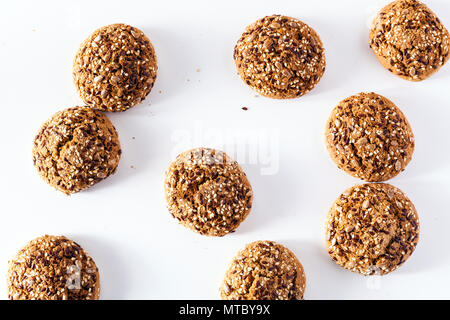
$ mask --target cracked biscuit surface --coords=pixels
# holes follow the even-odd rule
[[[154,48],[147,36],[140,29],[124,24],[113,24],[98,29],[83,42],[76,55],[73,66],[73,80],[83,101],[91,107],[104,111],[124,111],[134,106],[144,100],[151,90],[156,79],[157,69],[157,62]]]
[[[334,261],[343,268],[365,275],[382,275],[394,271],[408,259],[415,249],[419,239],[419,219],[415,207],[401,190],[388,184],[380,183],[357,185],[346,190],[333,204],[328,215],[326,227],[326,242],[329,254]]]
[[[303,299],[306,285],[306,278],[302,265],[294,254],[288,249],[282,245],[272,241],[257,241],[249,244],[236,255],[227,271],[220,290],[222,300],[299,300]]]
[[[388,70],[399,77],[412,81],[420,81],[425,79],[435,72],[447,62],[449,58],[449,32],[443,25],[437,16],[424,4],[415,0],[399,0],[390,3],[381,10],[374,20],[370,31],[369,40],[369,44],[375,54],[382,65]]]
[[[32,154],[33,162],[39,174],[45,181],[58,190],[68,194],[76,193],[89,187],[113,174],[117,168],[121,155],[121,150],[118,135],[110,120],[102,113],[88,107],[75,107],[58,112],[43,124],[35,138]]]
[[[252,188],[245,174],[237,162],[221,151],[207,148],[197,148],[180,154],[170,166],[166,174],[165,183],[165,192],[169,213],[183,225],[202,235],[213,236],[223,236],[234,231],[250,212],[253,198]]]
[[[338,167],[353,176],[371,182],[386,181],[404,170],[411,159],[415,144],[414,137],[409,123],[399,108],[390,100],[376,93],[359,93],[343,100],[334,108],[327,122],[325,132],[326,146],[331,157]]]
[[[98,300],[100,293],[100,284],[98,268],[92,258],[75,242],[63,236],[52,236],[46,235],[31,241],[17,253],[15,257],[9,262],[7,281],[9,299],[14,300]]]
[[[299,97],[312,90],[322,77],[326,66],[324,50],[319,36],[312,28],[298,19],[277,15],[271,15],[263,18],[248,26],[237,43],[234,50],[234,59],[239,75],[245,83],[262,95],[272,98],[282,99]]]

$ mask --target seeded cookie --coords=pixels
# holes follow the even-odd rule
[[[318,83],[324,72],[326,63],[323,45],[317,33],[310,27],[298,19],[277,15],[265,17],[248,26],[236,45],[234,51],[234,59],[239,74],[245,83],[262,95],[272,98],[283,99],[299,97],[310,91]]]
[[[92,258],[75,242],[63,236],[52,236],[46,235],[31,241],[23,248],[17,254],[9,263],[7,282],[9,299],[14,300],[98,300],[100,293],[100,284],[98,268]]]
[[[395,176],[405,168],[411,159],[415,147],[414,136],[406,118],[398,107],[390,100],[376,93],[359,93],[343,100],[334,108],[327,122],[325,133],[326,145],[331,157],[339,168],[356,177],[371,182],[385,181]]]
[[[134,106],[144,100],[151,90],[156,79],[157,69],[157,62],[154,49],[150,41],[142,31],[134,27],[123,24],[113,24],[98,29],[83,42],[75,58],[73,68],[73,79],[81,97],[88,106],[104,111],[124,111]]]
[[[165,185],[165,192],[169,213],[183,225],[203,235],[212,236],[223,236],[230,232],[233,232],[248,215],[251,209],[253,197],[251,186],[244,172],[238,164],[222,151],[205,148],[197,148],[180,154],[170,166],[166,174]]]
[[[285,247],[273,241],[257,241],[247,245],[233,260],[226,274],[220,290],[222,300],[299,300],[303,299],[306,285],[306,278],[302,265],[293,253]]]
[[[438,18],[427,6],[416,0],[397,0],[384,7],[378,14],[374,20],[370,31],[369,40],[369,44],[375,54],[382,65],[392,73],[402,78],[413,81],[420,81],[427,78],[445,64],[449,58],[449,33]]]
[[[43,124],[35,138],[32,155],[34,164],[40,176],[53,187],[67,194],[75,193],[85,189],[113,174],[117,168],[121,155],[121,150],[118,135],[113,125],[103,113],[87,107],[75,107],[58,112]]]
[[[328,252],[333,260],[343,268],[365,275],[382,275],[393,271],[406,261],[415,249],[419,239],[419,220],[415,207],[401,190],[388,184],[377,183],[357,185],[345,191],[334,203],[329,212],[326,229],[326,240]]]

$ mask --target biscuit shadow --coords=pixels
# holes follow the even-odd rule
[[[150,27],[143,27],[142,31],[148,36],[154,47],[157,59],[158,68],[156,82],[150,93],[142,103],[145,105],[158,105],[161,101],[173,99],[175,97],[186,88],[186,76],[192,67],[188,60],[189,55],[185,54],[192,45],[188,40],[168,30],[148,26]]]
[[[150,110],[148,106],[136,106],[136,107],[119,114],[108,113],[107,115],[114,125],[118,133],[122,151],[121,159],[115,173],[107,178],[88,189],[84,192],[93,192],[104,188],[108,188],[112,185],[123,183],[126,179],[132,179],[135,175],[142,174],[152,164],[152,159],[156,157],[156,150],[152,146],[152,141],[158,141],[158,137],[159,133],[152,129],[153,127],[151,124],[155,116]]]
[[[447,62],[445,65],[440,68],[437,72],[433,74],[427,79],[423,80],[426,81],[429,79],[429,81],[440,81],[438,82],[445,81],[449,81],[450,79],[450,62]]]
[[[415,148],[411,161],[403,172],[398,175],[396,179],[407,180],[414,178],[422,177],[429,174],[441,172],[443,168],[450,166],[450,148],[445,146],[445,139],[448,135],[448,119],[445,117],[440,117],[441,109],[448,106],[445,96],[431,94],[426,90],[411,90],[411,87],[397,87],[384,90],[384,94],[392,100],[403,112],[411,125],[413,133],[415,136]],[[432,159],[432,165],[430,165],[430,159]]]
[[[322,78],[313,90],[306,95],[313,96],[330,92],[341,92],[343,88],[359,88],[361,85],[361,75],[369,74],[374,63],[380,64],[369,47],[369,30],[362,21],[358,28],[354,27],[354,36],[343,38],[339,35],[348,34],[348,26],[344,24],[333,24],[324,19],[318,20],[313,17],[308,17],[307,23],[316,30],[321,38],[325,50],[326,62],[326,68]]]
[[[286,171],[279,170],[279,172],[273,175],[263,175],[261,172],[261,167],[257,165],[243,166],[251,185],[254,195],[252,209],[249,215],[235,232],[241,234],[261,229],[272,224],[274,220],[278,221],[288,217],[292,199],[297,199],[300,203],[299,195],[303,194],[296,186],[292,186],[292,176]]]
[[[448,208],[448,200],[450,197],[450,191],[446,184],[433,181],[427,182],[411,183],[403,190],[413,203],[418,213],[420,225],[419,241],[416,249],[406,262],[394,273],[414,273],[429,272],[432,270],[448,266],[450,259],[450,252],[443,247],[448,241],[448,227],[450,224],[450,216],[445,208]]]
[[[301,263],[304,269],[306,277],[306,287],[304,299],[308,300],[321,299],[341,299],[345,296],[348,296],[347,292],[359,292],[365,281],[364,277],[341,268],[329,257],[325,244],[321,245],[315,242],[296,239],[280,239],[276,241],[282,244],[291,250],[297,257]]]
[[[129,269],[123,262],[122,258],[124,255],[116,251],[111,243],[107,243],[97,237],[82,235],[74,235],[70,234],[68,236],[80,245],[94,260],[99,270],[100,278],[100,299],[104,300],[115,299],[124,299],[130,291],[130,284],[131,282],[128,276],[129,274],[133,274],[133,270]]]

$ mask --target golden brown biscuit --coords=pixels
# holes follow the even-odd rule
[[[76,55],[73,67],[73,80],[83,101],[91,107],[104,111],[124,111],[143,101],[152,88],[156,79],[157,69],[157,62],[154,49],[150,41],[142,31],[134,27],[123,24],[113,24],[98,29],[84,41]]]
[[[262,18],[246,28],[246,30],[236,44],[234,52],[234,59],[239,74],[245,83],[262,95],[273,98],[283,99],[299,97],[311,90],[318,83],[324,72],[326,63],[323,46],[319,36],[313,29],[298,19],[277,15]]]
[[[365,275],[382,275],[393,271],[405,262],[414,251],[419,239],[419,219],[415,207],[401,190],[388,184],[377,183],[357,185],[345,191],[334,203],[329,212],[326,229],[326,240],[328,252],[333,260],[343,268]]]
[[[415,145],[414,138],[411,128],[406,118],[398,107],[390,100],[376,93],[359,93],[343,100],[334,108],[327,122],[325,133],[326,145],[331,157],[339,168],[355,177],[372,182],[385,181],[395,176],[403,170],[411,160]]]
[[[298,259],[290,250],[283,246],[272,241],[257,241],[247,245],[233,260],[226,274],[220,290],[222,300],[299,300],[303,299],[306,285],[306,277],[302,266]]]
[[[14,300],[98,300],[100,293],[100,284],[98,268],[92,258],[75,242],[63,236],[52,236],[46,235],[31,241],[17,253],[14,259],[10,261],[7,280],[9,299]]]
[[[106,178],[115,172],[121,156],[121,150],[118,135],[113,125],[103,113],[87,107],[75,107],[58,112],[43,124],[35,138],[32,155],[34,164],[40,176],[53,187],[67,194],[75,193],[85,189]]]
[[[222,151],[205,148],[197,148],[180,154],[170,166],[166,174],[165,185],[165,192],[169,213],[183,225],[203,235],[212,236],[223,236],[235,230],[248,215],[251,209],[253,197],[251,186],[244,172],[238,164]]]
[[[382,9],[374,20],[370,31],[369,40],[369,44],[375,54],[382,65],[391,72],[398,76],[411,81],[420,81],[425,79],[435,72],[447,62],[449,58],[449,33],[438,18],[427,6],[420,2],[415,0],[397,0],[389,4]]]

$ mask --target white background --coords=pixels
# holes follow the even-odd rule
[[[7,298],[5,279],[8,260],[31,239],[45,234],[66,235],[81,244],[95,260],[101,272],[102,299],[219,299],[219,286],[228,265],[237,251],[251,241],[265,239],[278,241],[293,250],[304,266],[307,278],[306,299],[345,299],[450,298],[450,252],[448,248],[450,183],[449,117],[450,113],[450,66],[446,66],[426,81],[414,83],[397,78],[381,67],[368,45],[368,21],[387,1],[328,0],[314,1],[167,1],[2,1],[0,5],[0,86],[2,99],[0,177],[0,289],[2,298]],[[416,137],[416,148],[411,162],[404,172],[389,182],[403,190],[416,206],[421,220],[421,238],[416,251],[400,269],[387,276],[369,279],[340,268],[329,258],[324,243],[324,221],[330,205],[342,191],[360,181],[339,170],[331,160],[324,146],[323,131],[329,113],[341,99],[362,91],[375,91],[394,101],[408,117]],[[82,104],[72,83],[72,62],[79,44],[98,27],[117,22],[127,23],[142,29],[154,44],[158,59],[158,76],[154,89],[143,103],[126,112],[108,115],[118,130],[123,150],[123,156],[116,174],[86,191],[69,197],[53,189],[40,179],[32,164],[31,153],[33,139],[42,122],[59,110]],[[258,162],[239,159],[254,189],[255,199],[252,212],[236,232],[221,238],[210,238],[198,235],[179,225],[166,210],[163,189],[164,172],[176,153],[192,146],[208,146],[229,150],[236,145],[251,154],[252,147],[261,147]],[[322,38],[326,50],[327,66],[323,79],[313,91],[297,99],[280,101],[259,97],[241,81],[236,72],[232,56],[235,43],[247,25],[261,17],[276,13],[297,17],[312,26]],[[446,26],[450,28],[450,4],[445,0],[427,0],[427,4],[436,12]],[[279,166],[274,175],[262,174],[265,165],[262,149],[271,147],[272,167]],[[255,145],[245,140],[246,133],[260,137],[263,142]],[[180,144],[180,138],[190,138],[185,145]]]

